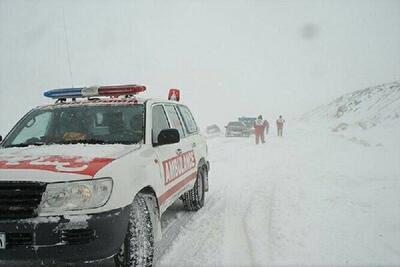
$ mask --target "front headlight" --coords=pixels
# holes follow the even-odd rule
[[[43,195],[39,211],[41,213],[49,213],[78,210],[98,208],[106,204],[111,194],[113,183],[111,178],[102,178],[102,179],[57,183],[52,183],[48,184],[45,192]]]

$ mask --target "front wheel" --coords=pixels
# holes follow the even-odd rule
[[[195,184],[193,188],[187,192],[183,194],[182,198],[185,209],[191,211],[196,211],[200,209],[204,206],[205,192],[205,188],[204,184],[205,174],[206,170],[203,168],[199,168],[198,172],[197,173],[197,178]]]
[[[114,256],[115,267],[147,267],[152,266],[154,253],[154,241],[149,207],[147,206],[144,195],[138,194],[135,198],[131,206],[130,211],[127,233],[123,244],[118,254]]]

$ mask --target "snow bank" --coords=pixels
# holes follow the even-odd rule
[[[330,121],[334,125],[346,124],[349,126],[356,126],[362,129],[367,129],[382,124],[389,124],[398,123],[398,119],[400,118],[400,81],[385,84],[356,91],[342,96],[336,99],[332,102],[326,105],[321,106],[314,110],[305,114],[301,119],[308,121],[318,122],[326,120]]]
[[[342,96],[336,99],[327,105],[323,105],[303,115],[301,120],[310,124],[313,128],[327,129],[346,138],[350,141],[365,146],[380,146],[385,145],[390,146],[394,146],[398,144],[396,139],[400,134],[400,81],[385,84],[356,91]]]

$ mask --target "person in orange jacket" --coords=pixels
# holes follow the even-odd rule
[[[283,128],[285,121],[282,117],[281,115],[280,115],[276,122],[277,126],[277,129],[278,133],[277,131],[278,136],[283,136]]]
[[[261,138],[261,142],[264,143],[265,143],[265,130],[267,126],[267,121],[263,120],[262,115],[259,115],[257,119],[254,122],[255,136],[255,140],[256,144],[259,144]]]

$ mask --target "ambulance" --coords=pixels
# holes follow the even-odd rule
[[[208,175],[210,168],[207,145],[189,108],[180,103],[180,90],[170,89],[169,100],[142,99],[137,95],[146,90],[146,86],[134,85],[113,86],[97,86],[48,90],[44,95],[55,100],[55,103],[35,108],[26,114],[0,143],[0,262],[10,266],[16,262],[53,264],[95,262],[99,260],[113,258],[116,266],[153,266],[154,245],[161,239],[161,216],[168,207],[180,198],[187,211],[196,211],[202,208],[208,187]]]

